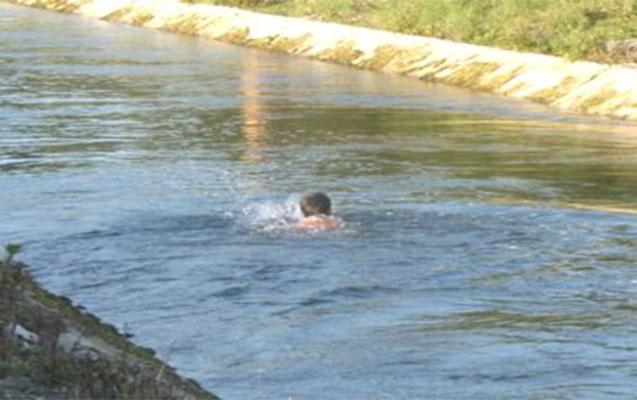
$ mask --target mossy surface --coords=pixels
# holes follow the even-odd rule
[[[429,81],[441,81],[436,76],[438,72],[444,69],[447,64],[448,66],[448,60],[445,58],[428,57],[434,59],[419,63],[418,65],[409,70],[409,74],[417,76],[419,79]]]
[[[9,398],[74,398],[78,396],[88,399],[103,398],[126,399],[150,398],[165,399],[171,398],[194,399],[216,399],[216,397],[202,389],[195,381],[182,379],[175,374],[173,368],[166,365],[156,358],[153,351],[133,344],[114,327],[101,321],[95,316],[74,305],[68,298],[53,295],[38,285],[28,273],[26,265],[9,261],[0,262],[0,395],[8,393]],[[12,334],[17,325],[36,339],[19,339]],[[71,346],[63,345],[63,335],[71,335]],[[23,390],[16,387],[24,384],[27,389]]]
[[[356,59],[360,58],[364,53],[360,50],[356,49],[356,42],[353,40],[345,40],[336,44],[332,47],[318,54],[317,58],[321,60],[325,60],[337,63],[343,65],[352,65]]]
[[[239,28],[233,29],[229,31],[218,37],[218,39],[224,41],[229,42],[235,44],[248,44],[249,42],[247,39],[250,32],[249,28],[243,28]]]
[[[75,11],[84,4],[89,1],[79,2],[75,2],[71,3],[67,1],[63,0],[55,0],[51,2],[46,1],[48,7],[53,7],[53,9],[60,12],[64,12],[71,13]]]
[[[190,13],[185,15],[179,15],[178,17],[169,19],[162,28],[164,29],[183,34],[192,35],[199,35],[209,24],[209,21],[205,21],[204,17],[194,13]],[[207,25],[203,22],[208,22]]]
[[[453,70],[449,75],[444,78],[445,83],[451,84],[459,86],[475,88],[479,87],[480,79],[487,74],[491,73],[500,68],[501,64],[493,62],[473,61],[465,63],[461,63],[457,66],[452,66]]]
[[[154,18],[154,15],[149,11],[140,9],[139,7],[131,6],[126,6],[103,17],[104,20],[112,22],[124,22],[129,23],[135,25],[143,25]]]
[[[77,0],[73,1],[65,0],[38,0],[34,2],[26,4],[32,7],[40,8],[59,12],[72,13],[79,9],[83,5],[88,3],[92,0]],[[19,0],[9,0],[18,4],[24,4],[24,2]]]
[[[552,103],[572,90],[578,81],[572,76],[567,76],[558,84],[536,92],[532,93],[528,98],[539,103],[548,104]]]
[[[528,89],[529,85],[527,82],[523,81],[519,81],[512,85],[507,85],[506,89],[502,90],[498,90],[498,93],[505,95],[512,96],[516,96],[516,94],[527,89]]]
[[[308,34],[305,34],[298,37],[292,37],[278,36],[262,47],[275,51],[289,53],[300,53],[309,48],[307,44],[312,35]]]
[[[604,88],[596,92],[582,101],[577,105],[581,111],[588,112],[592,109],[598,107],[612,99],[617,96],[617,91],[613,89],[608,88]],[[614,111],[618,109],[620,105],[616,105],[607,109]]]
[[[114,346],[120,350],[125,351],[148,362],[155,363],[160,363],[154,356],[155,354],[154,350],[132,345],[128,340],[124,338],[114,326],[103,322],[98,317],[93,314],[82,311],[73,305],[70,299],[64,297],[56,296],[38,286],[29,276],[28,281],[27,292],[29,296],[34,302],[43,306],[80,326],[84,333],[95,335],[106,342]],[[26,305],[27,309],[31,309],[30,305]]]
[[[381,70],[404,52],[403,48],[393,45],[381,45],[375,49],[373,54],[370,58],[365,60],[357,65],[362,68],[376,70]]]
[[[427,59],[432,54],[429,50],[417,47],[402,47],[397,45],[386,44],[377,47],[371,57],[357,64],[358,67],[374,70],[383,70],[388,69],[395,72],[404,73],[411,71],[414,64],[418,64]]]
[[[407,74],[415,69],[414,66],[418,65],[431,56],[431,52],[420,48],[409,49],[404,50],[397,55],[390,63],[385,65],[385,68],[401,74]]]
[[[523,67],[519,67],[513,68],[505,72],[497,74],[495,77],[492,77],[487,80],[481,79],[479,86],[482,89],[491,91],[495,91],[503,86],[515,78],[523,69]],[[494,73],[497,69],[493,71]]]

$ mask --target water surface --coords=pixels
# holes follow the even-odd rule
[[[637,129],[628,124],[561,114],[537,105],[281,55],[232,47],[198,39],[0,4],[0,177],[1,240],[24,243],[23,258],[46,288],[67,296],[159,352],[159,356],[226,399],[416,399],[577,399],[630,398],[637,388],[637,271],[637,185]],[[333,232],[301,232],[285,228],[296,217],[295,202],[308,189],[328,192],[347,228]],[[627,212],[609,213],[608,206]]]

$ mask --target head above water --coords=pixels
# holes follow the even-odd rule
[[[300,202],[300,207],[304,217],[307,217],[317,215],[324,215],[328,216],[331,215],[331,201],[329,197],[325,194],[320,192],[312,192],[304,195]]]

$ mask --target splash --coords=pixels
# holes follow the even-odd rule
[[[262,202],[249,204],[243,208],[242,212],[246,223],[250,228],[266,232],[286,231],[298,224],[302,217],[300,209],[298,205],[299,198],[296,196],[292,196],[282,203],[270,202]]]
[[[262,232],[277,233],[289,233],[295,236],[303,236],[312,235],[322,232],[335,230],[322,227],[302,227],[300,223],[303,217],[299,204],[300,196],[291,196],[283,202],[277,203],[272,201],[249,204],[242,209],[244,223],[249,229]],[[342,233],[347,225],[340,218],[334,217],[335,222],[334,228]]]

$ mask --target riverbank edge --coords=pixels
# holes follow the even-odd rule
[[[187,4],[174,0],[0,0],[11,3],[61,12],[74,13],[88,17],[203,37],[229,43],[287,53],[364,69],[376,70],[459,87],[542,103],[560,110],[637,121],[637,68],[633,65],[611,65],[582,61],[571,61],[548,55],[518,52],[365,28],[259,13],[241,9],[203,4]]]
[[[28,271],[29,267],[21,262],[0,261],[0,329],[1,358],[0,363],[0,399],[81,398],[135,398],[151,396],[160,399],[203,400],[219,400],[217,396],[205,390],[194,380],[180,377],[173,368],[156,358],[153,350],[135,345],[115,328],[65,298],[52,294],[35,281]]]

